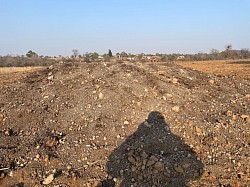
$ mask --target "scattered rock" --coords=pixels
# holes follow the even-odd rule
[[[243,115],[245,114],[241,115],[241,118],[244,119],[249,118],[249,115]]]
[[[212,80],[207,81],[211,84],[215,84],[213,83],[216,81]]]
[[[3,130],[4,135],[7,136],[12,136],[14,133],[14,131],[10,128]]]
[[[147,122],[149,121],[145,121],[144,124],[145,126],[150,127],[152,126]]]
[[[141,156],[143,159],[147,159],[148,158],[148,154],[147,153],[143,151],[141,154]]]
[[[226,115],[230,117],[233,116],[233,112],[229,110],[226,112]]]
[[[148,166],[152,166],[154,164],[158,161],[158,158],[153,155],[150,157],[149,158],[146,165],[148,168]]]
[[[103,100],[104,98],[104,94],[103,93],[99,93],[99,100]]]
[[[177,84],[178,83],[178,79],[177,78],[173,78],[172,81],[173,84]]]
[[[196,131],[197,135],[201,135],[202,131],[202,129],[198,127],[195,127],[195,133]]]
[[[128,159],[128,161],[135,165],[136,163],[136,161],[134,157],[133,156],[129,156]]]
[[[245,98],[250,100],[250,94],[247,94],[245,97]]]
[[[54,174],[50,174],[47,178],[44,179],[43,183],[44,185],[48,185],[48,184],[52,183],[52,182],[54,179]]]
[[[173,111],[178,113],[180,110],[181,109],[177,106],[175,106],[172,108],[172,112]]]
[[[164,71],[158,71],[158,74],[164,76],[166,75],[166,72]]]
[[[125,120],[127,121],[124,121],[124,125],[129,125],[129,121]]]
[[[40,154],[37,154],[35,158],[38,159],[40,158]]]
[[[154,168],[158,170],[162,170],[164,167],[164,163],[162,162],[157,161],[154,165]]]
[[[179,173],[183,173],[184,172],[183,168],[179,165],[175,165],[177,166],[174,166],[175,171],[177,171]]]
[[[1,160],[0,169],[11,168],[0,172],[1,175],[6,175],[5,180],[11,178],[10,182],[15,180],[16,171],[22,173],[24,184],[30,178],[26,176],[32,175],[32,184],[53,186],[54,181],[59,185],[74,186],[71,182],[76,182],[75,186],[85,185],[92,186],[107,178],[111,180],[118,178],[116,182],[106,186],[118,186],[124,183],[123,179],[128,177],[131,183],[126,186],[147,186],[147,181],[149,186],[162,186],[156,182],[174,179],[172,186],[186,186],[174,184],[181,181],[182,177],[193,186],[218,186],[220,181],[227,180],[224,184],[243,183],[249,176],[249,142],[248,130],[250,122],[250,95],[248,82],[228,77],[207,74],[187,69],[183,72],[173,63],[107,63],[107,66],[96,62],[91,63],[64,63],[60,65],[55,64],[53,69],[35,73],[16,82],[0,88],[0,116]],[[162,120],[157,118],[144,120],[152,110],[157,110],[164,114],[168,130],[165,134],[161,128]],[[114,159],[114,167],[107,171],[108,161]],[[62,176],[52,172],[55,168],[62,168]],[[68,135],[59,134],[56,130],[64,132]],[[202,162],[203,166],[196,166],[197,162]],[[203,177],[193,183],[192,179]],[[208,170],[206,175],[202,174],[204,170]],[[11,132],[10,128],[16,131]]]

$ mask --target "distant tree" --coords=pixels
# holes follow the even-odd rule
[[[222,56],[227,59],[232,58],[232,45],[231,44],[227,44],[226,46],[225,44],[225,49],[222,53]]]
[[[38,57],[38,54],[34,52],[31,50],[29,50],[26,55],[26,56],[30,58],[31,57]]]
[[[142,54],[138,54],[137,57],[139,60],[143,60],[142,59],[144,55],[144,53],[140,53]]]
[[[72,52],[73,53],[72,57],[77,57],[79,55],[79,51],[77,49],[73,49]]]
[[[215,54],[219,54],[219,50],[213,48],[213,49],[210,50],[210,54],[214,55]]]
[[[112,54],[112,52],[109,48],[108,56],[110,57],[114,56]]]
[[[245,48],[241,49],[240,53],[242,58],[248,58],[250,55],[249,49],[248,48]]]
[[[82,56],[85,57],[89,57],[89,53],[87,51],[85,54],[84,52]]]
[[[89,63],[90,62],[91,54],[92,53],[85,52],[87,53],[83,54],[84,60],[85,62]]]
[[[220,54],[219,50],[213,48],[213,49],[210,50],[209,60],[210,58],[210,60],[214,60],[219,59],[219,54]]]
[[[229,51],[232,50],[232,44],[229,44],[225,45],[225,51]]]
[[[121,57],[128,57],[128,54],[125,52],[121,52],[120,56],[121,54]]]
[[[103,57],[104,57],[104,61],[105,61],[109,62],[110,60],[110,58],[109,54],[104,54]]]
[[[100,55],[96,52],[95,52],[91,54],[92,59],[94,60],[98,58],[99,56]]]

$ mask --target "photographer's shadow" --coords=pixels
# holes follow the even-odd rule
[[[147,120],[140,124],[136,132],[127,138],[125,142],[111,153],[108,159],[107,165],[107,172],[109,176],[109,180],[103,181],[100,186],[107,187],[118,186],[125,187],[129,186],[150,187],[154,186],[161,187],[169,186],[178,187],[183,187],[188,186],[188,182],[197,179],[202,175],[203,169],[203,164],[192,149],[187,145],[184,142],[181,138],[171,133],[169,127],[161,113],[154,111],[149,114]],[[116,184],[112,179],[117,178]]]

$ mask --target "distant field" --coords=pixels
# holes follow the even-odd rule
[[[246,79],[250,79],[250,59],[245,59],[243,60],[225,60],[205,61],[195,61],[181,62],[177,62],[177,64],[181,65],[181,66],[189,68],[194,69],[208,73],[218,74],[227,75],[234,75],[237,77]]]
[[[43,69],[45,67],[3,67],[1,68],[0,69],[0,86],[4,84],[12,83],[13,82],[23,77],[29,73],[32,72]]]

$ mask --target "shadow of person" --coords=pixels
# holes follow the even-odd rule
[[[99,186],[108,187],[117,186],[126,187],[130,186],[147,187],[155,186],[160,187],[170,186],[177,187],[183,187],[188,186],[188,182],[199,178],[203,171],[203,165],[193,150],[187,145],[184,142],[181,138],[171,133],[169,127],[161,113],[154,111],[149,114],[147,120],[140,124],[136,132],[129,136],[124,143],[123,143],[109,155],[106,167],[109,179],[101,182],[103,183]],[[116,184],[112,179],[116,178]]]

